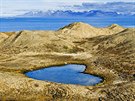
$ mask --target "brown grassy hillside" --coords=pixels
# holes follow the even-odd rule
[[[68,25],[56,31],[30,31],[26,30],[17,32],[1,32],[0,35],[0,100],[15,101],[77,101],[134,101],[135,97],[135,28],[124,28],[116,24],[111,25],[107,27],[101,28],[97,28],[85,23],[80,22],[76,22]],[[103,78],[103,82],[97,85],[93,86],[70,85],[66,84],[55,83],[47,81],[42,81],[29,78],[24,75],[24,72],[30,71],[55,65],[73,64],[71,63],[85,64],[87,67],[84,72],[90,74],[101,76]]]

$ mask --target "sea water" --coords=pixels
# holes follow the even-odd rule
[[[115,23],[116,24],[118,24],[124,27],[135,27],[135,17],[130,17],[124,16],[126,17],[81,17],[83,18],[79,17],[73,18],[72,17],[68,18],[12,18],[14,17],[10,18],[0,18],[0,32],[16,31],[25,30],[57,30],[62,27],[64,27],[64,26],[74,22],[82,22],[87,23],[93,26],[98,27],[105,27]]]

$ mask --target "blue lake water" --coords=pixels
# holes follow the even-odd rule
[[[135,17],[93,17],[85,18],[87,17],[82,18],[78,17],[79,18],[75,17],[77,18],[0,18],[0,32],[11,31],[29,30],[56,30],[64,26],[74,22],[83,22],[88,23],[94,26],[99,27],[103,27],[108,26],[115,23],[125,27],[135,27]]]
[[[81,73],[85,70],[86,66],[84,65],[73,64],[69,64],[67,65],[59,66],[55,66],[48,68],[46,68],[38,70],[27,72],[25,75],[29,77],[34,79],[48,81],[67,84],[71,84],[86,85],[84,86],[90,85],[94,85],[100,83],[102,80],[102,78],[92,75],[88,74]]]

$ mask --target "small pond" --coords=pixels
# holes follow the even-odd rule
[[[85,65],[71,64],[67,64],[69,65],[57,66],[53,66],[51,67],[38,70],[27,72],[25,75],[31,78],[39,80],[48,81],[60,83],[69,84],[75,84],[88,86],[89,85],[94,85],[99,83],[102,82],[103,79],[97,76],[92,75],[83,73],[85,71],[86,67]]]

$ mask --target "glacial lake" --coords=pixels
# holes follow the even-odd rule
[[[90,86],[95,85],[103,81],[104,80],[100,77],[88,74],[82,73],[85,71],[86,67],[85,65],[73,64],[67,64],[69,65],[57,66],[53,66],[48,68],[44,68],[39,70],[32,71],[25,73],[25,75],[31,78],[39,80],[54,82],[58,83],[69,84],[74,84],[87,86],[92,85]]]

